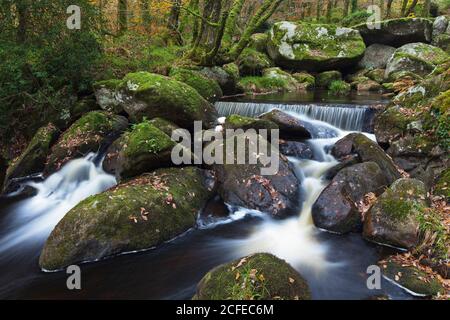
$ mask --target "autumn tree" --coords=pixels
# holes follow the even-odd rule
[[[390,17],[391,13],[393,0],[387,0],[386,11],[385,17],[388,18]]]

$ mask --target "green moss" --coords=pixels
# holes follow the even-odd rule
[[[316,78],[316,85],[319,87],[327,88],[330,86],[333,81],[337,81],[342,79],[342,74],[338,71],[327,71],[320,73]]]
[[[450,239],[445,226],[442,222],[440,217],[438,213],[431,209],[423,209],[425,210],[420,210],[417,216],[417,220],[419,224],[419,229],[423,243],[417,250],[419,252],[427,253],[436,258],[446,260],[449,256]],[[433,239],[431,243],[429,239]]]
[[[312,88],[315,86],[316,82],[316,80],[314,76],[306,72],[297,72],[299,73],[294,73],[292,76],[300,83],[305,84],[307,85],[307,89]]]
[[[172,136],[172,132],[180,127],[171,122],[165,119],[161,118],[154,118],[149,121],[149,123],[153,125],[160,130],[170,137]]]
[[[262,92],[279,91],[283,91],[286,85],[287,84],[285,80],[277,78],[259,77],[253,76],[245,77],[240,80],[238,84],[244,91],[248,93],[257,92],[257,93]]]
[[[240,55],[237,62],[241,75],[260,75],[263,69],[268,68],[272,66],[272,62],[266,54],[262,53],[250,48],[246,48]]]
[[[200,72],[193,70],[186,69],[182,68],[172,68],[170,72],[170,77],[176,80],[187,84],[196,89],[199,94],[203,96],[206,100],[210,101],[214,101],[220,99],[223,95],[222,91],[217,81],[209,79],[201,74]]]
[[[262,119],[258,119],[237,115],[234,114],[227,117],[226,119],[225,128],[236,129],[240,128],[245,130],[250,129],[256,129],[254,130],[265,129],[270,130],[279,128],[278,125],[271,121]]]
[[[140,154],[147,153],[151,153],[156,154],[162,151],[172,148],[175,144],[170,138],[170,137],[160,130],[155,126],[148,121],[144,121],[144,122],[134,125],[131,132],[126,134],[126,146],[124,149],[125,154],[128,156],[138,157]]]
[[[230,63],[222,66],[223,70],[237,83],[240,79],[239,68],[237,64],[235,63]]]
[[[309,300],[311,296],[307,283],[290,265],[270,254],[264,253],[258,253],[220,266],[207,273],[200,283],[194,299],[205,300],[266,300],[270,299],[283,300]]]
[[[111,114],[101,111],[93,111],[86,114],[74,123],[63,135],[62,140],[67,142],[72,139],[79,135],[86,136],[93,133],[106,133],[111,130],[113,125],[114,119]]]
[[[112,90],[114,90],[120,85],[121,81],[122,80],[116,79],[112,79],[108,80],[104,80],[96,82],[93,85],[94,89],[106,88]]]
[[[336,81],[332,81],[328,88],[330,93],[334,94],[335,95],[347,95],[350,93],[351,89],[351,88],[350,84],[349,84],[344,81],[340,80],[334,80]]]

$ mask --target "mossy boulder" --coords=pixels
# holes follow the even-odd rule
[[[359,77],[352,82],[351,85],[356,91],[361,92],[378,92],[382,91],[383,87],[377,82],[367,77]]]
[[[150,120],[148,122],[163,132],[168,136],[171,137],[173,132],[179,128],[177,125],[172,122],[162,118],[157,117]]]
[[[357,133],[351,133],[337,142],[332,150],[332,154],[338,159],[343,159],[348,156],[356,153],[362,162],[375,162],[383,171],[389,185],[390,184],[400,178],[401,176],[393,161],[376,142],[373,141],[363,134]]]
[[[387,259],[379,264],[383,271],[383,275],[392,281],[399,284],[400,286],[417,295],[424,296],[435,296],[439,294],[442,294],[446,291],[439,281],[434,277],[412,265],[405,265],[402,263],[391,259]]]
[[[224,202],[230,205],[252,209],[267,213],[275,217],[284,217],[289,215],[296,214],[300,192],[300,184],[287,159],[267,142],[267,148],[256,150],[257,145],[263,142],[263,137],[258,135],[258,141],[247,139],[248,135],[238,133],[233,136],[229,136],[224,140],[213,141],[209,147],[213,150],[222,149],[223,158],[220,164],[214,164],[213,169],[216,175],[218,184],[218,192]],[[226,159],[227,149],[234,147],[233,161]],[[244,148],[245,162],[239,155],[237,144]],[[261,156],[270,154],[270,162],[263,162]]]
[[[366,215],[364,223],[364,229],[363,234],[366,239],[381,244],[408,249],[415,248],[419,243],[419,218],[427,204],[427,191],[425,186],[422,181],[406,178],[401,178],[393,183],[377,200],[376,202]]]
[[[324,88],[328,88],[334,80],[335,81],[342,80],[342,75],[339,71],[333,70],[335,71],[326,71],[321,73],[317,75],[316,80],[316,86],[319,87]]]
[[[192,167],[162,169],[127,182],[105,192],[88,198],[69,211],[53,230],[45,244],[39,260],[40,267],[46,270],[56,270],[72,264],[88,261],[94,261],[121,253],[151,248],[159,245],[181,234],[194,226],[199,212],[212,194],[205,171]]]
[[[280,136],[287,138],[303,138],[303,139],[312,137],[311,133],[308,129],[309,124],[289,114],[278,109],[274,109],[259,116],[259,119],[270,121],[278,125],[280,132]]]
[[[283,21],[275,23],[269,33],[268,46],[268,53],[277,66],[298,70],[315,71],[320,71],[336,69],[341,69],[353,66],[362,58],[366,47],[361,36],[357,30],[331,25],[324,25]]]
[[[342,80],[338,80],[331,82],[331,83],[328,88],[328,89],[331,94],[338,95],[348,95],[351,91],[351,85],[348,83]]]
[[[230,63],[221,67],[217,66],[211,67],[202,67],[199,71],[202,75],[209,79],[217,82],[222,90],[223,94],[227,95],[231,95],[237,93],[236,86],[240,78],[238,66],[234,63]]]
[[[205,275],[197,286],[197,291],[193,299],[198,300],[301,300],[311,300],[311,295],[310,290],[306,281],[301,275],[286,262],[268,253],[257,253],[214,268]]]
[[[284,71],[279,68],[268,68],[263,70],[262,76],[254,76],[244,77],[239,81],[238,86],[243,92],[250,93],[258,93],[281,92],[290,92],[305,89],[309,86],[299,82],[290,74]]]
[[[377,83],[382,84],[385,80],[385,69],[377,68],[378,69],[373,69],[368,72],[367,72],[366,76],[370,79],[377,82]]]
[[[277,124],[269,120],[260,119],[247,117],[239,115],[234,114],[227,117],[224,126],[227,129],[241,129],[245,130],[249,129],[253,129],[257,130],[264,129],[268,130],[268,133],[270,133],[270,130],[275,130],[279,128]]]
[[[267,49],[268,34],[264,33],[256,33],[250,36],[250,42],[248,47],[262,53],[266,53],[267,52],[266,47]]]
[[[63,133],[51,150],[50,154],[47,158],[47,162],[44,171],[47,175],[59,169],[62,165],[75,158],[81,157],[91,152],[98,152],[101,147],[105,146],[115,140],[122,132],[126,130],[128,126],[127,118],[104,111],[93,111],[86,114],[78,120]]]
[[[365,22],[353,27],[358,30],[363,38],[366,45],[369,46],[373,44],[381,44],[399,47],[405,44],[416,42],[425,42],[429,43],[431,41],[432,23],[427,18],[400,18],[398,19],[394,19],[384,20],[379,22],[379,28],[373,28],[373,26],[369,26],[367,22]]]
[[[120,84],[122,80],[114,79],[109,80],[105,80],[94,83],[93,86],[96,99],[99,106],[104,110],[112,112],[117,114],[123,112],[123,108],[121,104],[116,95],[117,93],[116,89]]]
[[[297,72],[292,75],[300,84],[305,87],[305,89],[309,90],[314,88],[316,84],[316,80],[314,76],[306,72]]]
[[[384,111],[376,115],[374,122],[374,130],[377,140],[381,145],[385,146],[389,146],[391,142],[397,139],[401,136],[406,132],[407,126],[410,121],[410,116],[409,116],[402,112],[398,106],[391,106]]]
[[[435,19],[433,24],[432,39],[432,44],[435,46],[439,47],[448,53],[450,53],[450,29],[449,18],[446,16],[440,16]]]
[[[428,44],[416,42],[418,43],[409,43],[397,49],[387,63],[385,77],[389,79],[393,73],[400,72],[408,72],[408,71],[423,77],[431,73],[435,67],[443,63],[449,59],[449,55],[439,48]]]
[[[160,167],[172,166],[171,157],[171,152],[175,144],[168,135],[149,122],[146,121],[133,126],[132,130],[125,133],[110,146],[107,152],[103,165],[106,172],[116,175],[117,179],[125,179],[133,177]]]
[[[359,67],[366,69],[384,69],[389,59],[395,51],[395,47],[385,45],[381,44],[373,44],[368,46],[365,52],[363,57],[359,63]]]
[[[203,121],[204,128],[212,125],[217,117],[215,110],[211,104],[206,100],[192,87],[182,82],[163,76],[146,72],[128,73],[117,88],[119,99],[124,109],[129,115],[134,122],[140,122],[145,118],[150,119],[156,117],[161,117],[171,121],[184,128],[193,128],[193,121]]]
[[[262,74],[263,69],[269,68],[272,66],[272,62],[268,56],[264,53],[259,52],[250,48],[245,48],[237,60],[237,64],[239,68],[240,74],[242,76],[258,76]]]
[[[52,145],[58,137],[59,131],[52,123],[40,128],[36,133],[26,148],[19,157],[10,164],[6,173],[5,182],[5,190],[7,190],[11,181],[16,178],[19,178],[42,172],[44,170],[46,161]]]
[[[176,67],[171,69],[169,76],[174,79],[181,82],[185,83],[196,89],[199,94],[208,101],[213,102],[219,99],[224,95],[221,88],[216,80],[208,78],[198,71],[190,69],[180,68]]]
[[[234,83],[237,83],[240,79],[239,67],[238,66],[236,63],[232,62],[233,63],[229,63],[222,66],[222,69],[233,79]]]
[[[365,162],[347,167],[338,172],[331,182],[322,192],[312,207],[312,215],[314,223],[317,227],[323,229],[338,233],[344,233],[361,231],[362,227],[362,215],[357,206],[363,201],[365,195],[372,192],[376,195],[381,194],[387,185],[387,181],[382,169],[374,162]]]

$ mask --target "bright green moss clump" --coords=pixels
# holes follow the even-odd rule
[[[170,137],[153,125],[146,121],[133,126],[133,130],[129,133],[126,134],[127,138],[126,146],[124,150],[125,154],[129,156],[137,157],[143,153],[151,153],[156,154],[162,151],[173,147],[175,144],[170,138]]]
[[[350,93],[351,89],[351,88],[350,84],[349,84],[344,81],[340,80],[336,80],[331,83],[329,87],[329,92],[336,95],[347,95]]]
[[[239,128],[244,130],[251,129],[259,130],[260,129],[265,129],[269,130],[274,129],[279,129],[278,125],[271,121],[262,119],[258,119],[237,115],[234,114],[229,116],[226,118],[225,127],[231,129],[237,129]]]

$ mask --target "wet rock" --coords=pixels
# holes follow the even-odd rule
[[[328,170],[325,174],[324,176],[326,180],[331,180],[343,169],[354,165],[358,163],[359,163],[359,157],[356,155],[349,155],[349,156],[341,160],[341,162],[336,165]]]
[[[268,300],[311,300],[311,295],[310,290],[306,281],[301,275],[286,262],[268,253],[258,253],[253,255],[241,258],[229,263],[218,266],[207,273],[202,279],[198,285],[194,300],[253,300],[257,299]]]
[[[362,134],[356,133],[351,133],[337,142],[332,150],[332,155],[339,159],[345,158],[347,156],[353,154],[357,154],[362,162],[372,161],[378,164],[380,168],[382,168],[389,184],[400,178],[401,176],[393,161],[383,150],[378,144]]]
[[[106,146],[117,138],[122,132],[126,130],[128,126],[128,122],[126,118],[103,111],[93,111],[86,114],[78,120],[68,129],[62,134],[56,143],[51,149],[50,155],[47,158],[47,162],[44,171],[45,174],[53,173],[70,160],[81,157],[91,152],[98,152],[100,148]]]
[[[384,69],[389,59],[395,51],[395,47],[385,45],[381,44],[372,44],[367,47],[363,57],[361,61],[359,62],[359,66],[364,69]]]
[[[313,159],[314,155],[312,150],[309,145],[305,143],[294,141],[290,141],[280,140],[279,149],[279,150],[283,155],[288,156],[295,157],[301,159]]]
[[[446,61],[450,57],[443,50],[437,47],[423,43],[409,43],[397,49],[387,63],[385,77],[389,78],[397,72],[411,72],[420,76],[425,76],[432,72],[435,67]]]
[[[280,135],[285,137],[298,138],[311,138],[311,133],[306,129],[307,123],[288,114],[278,109],[275,109],[270,111],[259,116],[259,118],[273,122],[278,125],[280,131]]]
[[[362,226],[362,216],[358,209],[357,204],[362,201],[365,195],[369,193],[381,194],[387,185],[387,182],[382,170],[375,162],[366,162],[347,167],[339,171],[328,186],[324,189],[312,207],[312,216],[315,225],[319,228],[339,233],[357,232],[361,230]]]
[[[276,150],[272,149],[273,154],[271,157],[276,158],[279,162],[278,171],[271,172],[267,174],[261,171],[262,167],[268,169],[269,165],[262,165],[259,157],[256,164],[252,164],[248,161],[243,164],[238,164],[237,159],[238,153],[234,152],[234,164],[224,158],[223,164],[214,164],[213,168],[216,174],[218,185],[218,192],[223,200],[228,204],[257,210],[268,213],[276,217],[282,217],[296,213],[300,191],[299,182],[286,158],[278,153]],[[238,134],[223,141],[213,142],[217,148],[223,148],[223,154],[226,155],[226,146],[229,144],[233,145],[235,140],[240,144],[245,145],[245,155],[252,154],[255,159],[256,153],[250,152],[258,146],[252,141],[244,142],[245,134]],[[268,152],[259,150],[259,154]],[[270,165],[276,165],[273,161]],[[258,139],[263,139],[260,135]],[[270,142],[268,146],[270,149]]]
[[[365,46],[360,34],[357,30],[329,25],[323,25],[283,21],[275,23],[269,33],[269,37],[267,49],[270,56],[277,66],[284,67],[290,69],[312,71],[321,71],[346,68],[352,66],[358,62],[364,54]]]
[[[427,296],[434,296],[439,293],[444,294],[445,290],[438,280],[416,267],[412,266],[404,266],[402,263],[389,259],[388,260],[380,263],[380,267],[382,268],[384,276],[400,285],[402,287],[416,295]]]
[[[110,146],[103,162],[103,166],[106,172],[113,174],[120,180],[130,178],[152,170],[158,168],[173,165],[171,158],[171,153],[175,143],[170,137],[149,122],[143,122],[134,126],[131,131],[125,133]]]
[[[40,128],[36,133],[26,148],[19,157],[18,159],[14,160],[7,170],[5,180],[5,190],[8,192],[13,190],[8,190],[10,187],[11,180],[28,176],[34,174],[40,173],[44,170],[46,161],[52,145],[58,137],[59,131],[53,124],[48,124],[48,125]]]
[[[366,22],[356,26],[354,28],[359,31],[366,45],[369,46],[373,44],[381,44],[399,47],[405,44],[416,42],[430,42],[431,38],[432,26],[430,20],[423,18],[401,18],[386,20],[380,22],[380,28],[370,28]]]
[[[366,215],[364,223],[364,229],[363,234],[366,239],[381,244],[408,249],[416,247],[419,243],[419,221],[418,216],[422,214],[424,209],[427,205],[427,193],[425,185],[421,181],[407,178],[402,178],[393,183],[390,188],[383,193]]]
[[[168,75],[173,79],[187,84],[193,88],[204,98],[209,102],[213,102],[219,100],[223,95],[222,90],[217,81],[204,76],[203,74],[196,70],[183,68],[173,67]]]
[[[124,252],[147,249],[161,244],[181,234],[194,226],[198,213],[204,206],[213,193],[205,184],[205,172],[197,168],[191,167],[156,170],[152,175],[145,175],[118,186],[103,193],[89,197],[67,213],[51,233],[45,244],[39,260],[40,267],[47,270],[56,270],[72,264],[87,261],[94,261]]]

